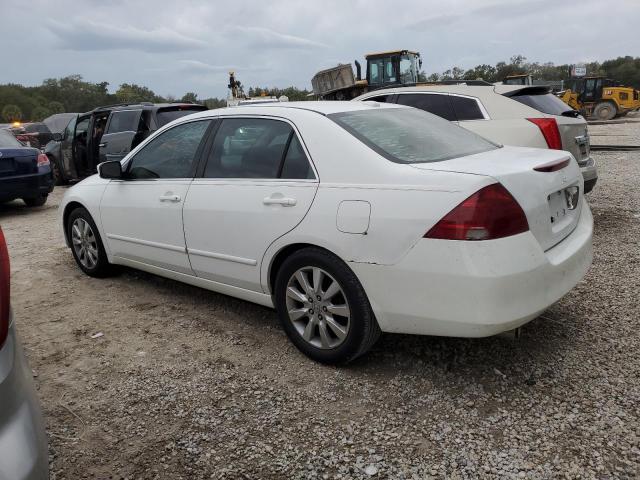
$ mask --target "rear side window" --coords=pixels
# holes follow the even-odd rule
[[[451,95],[450,100],[456,117],[458,121],[477,120],[484,119],[484,116],[480,108],[477,100],[472,98],[462,97]]]
[[[433,114],[450,121],[455,121],[456,117],[447,94],[417,93],[415,94],[399,94],[397,102],[398,104],[405,105],[420,109]]]
[[[228,118],[223,120],[217,133],[205,169],[204,178],[223,178],[302,179],[313,178],[313,173],[308,160],[291,126],[284,121],[256,118]]]
[[[118,111],[112,112],[107,131],[107,134],[122,132],[133,132],[137,131],[138,124],[141,111],[139,110],[128,110],[126,111]]]
[[[172,121],[197,112],[207,110],[204,106],[196,105],[190,106],[188,105],[186,106],[169,107],[158,109],[156,115],[156,119],[158,127],[159,128],[171,122]]]
[[[393,95],[381,95],[377,96],[364,99],[363,101],[373,101],[381,103],[387,103],[391,102],[392,96]]]
[[[418,109],[408,108],[379,108],[331,114],[327,116],[370,148],[389,160],[398,163],[422,163],[435,162],[474,154],[496,149],[496,145],[481,137],[448,121]]]
[[[554,95],[550,93],[539,95],[536,94],[532,95],[519,95],[511,96],[512,99],[518,102],[528,106],[543,113],[553,115],[562,115],[568,111],[573,111],[570,107]]]

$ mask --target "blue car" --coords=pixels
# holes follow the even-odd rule
[[[48,195],[53,189],[53,180],[50,162],[47,156],[37,149],[25,146],[20,142],[7,129],[0,129],[0,202],[6,202],[17,199],[22,199],[28,207],[42,206],[46,202]]]

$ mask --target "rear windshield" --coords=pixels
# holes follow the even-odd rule
[[[381,109],[361,110],[327,115],[351,134],[387,159],[397,163],[420,163],[435,162],[484,152],[498,148],[498,146],[475,134],[437,116],[414,108],[379,108]]]
[[[158,110],[156,115],[157,117],[158,129],[174,120],[199,111],[207,110],[207,108],[203,106],[199,105],[194,105],[192,106],[184,106],[163,108]]]
[[[511,96],[510,98],[546,114],[562,116],[563,114],[567,115],[567,112],[573,112],[575,111],[553,94],[547,93],[548,94],[535,95],[537,94],[529,95],[519,95]]]
[[[0,148],[19,148],[24,145],[16,139],[10,131],[3,129],[0,132]]]

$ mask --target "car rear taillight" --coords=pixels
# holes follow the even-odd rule
[[[497,183],[483,188],[466,199],[450,212],[425,234],[424,238],[455,240],[488,240],[506,237],[529,231],[529,226],[525,214],[521,207],[505,187]]]
[[[8,334],[9,322],[10,294],[10,268],[8,251],[4,235],[0,227],[0,348],[3,346]]]
[[[40,153],[37,158],[37,166],[39,167],[49,165],[50,163],[48,156],[46,154]]]
[[[545,139],[549,149],[553,149],[562,150],[562,143],[557,122],[554,118],[528,118],[527,120],[538,126]]]

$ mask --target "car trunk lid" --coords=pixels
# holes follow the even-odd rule
[[[38,170],[37,163],[38,150],[27,148],[0,148],[0,177],[5,177],[37,173]]]
[[[579,168],[568,153],[563,151],[510,147],[504,147],[492,151],[439,162],[410,164],[415,168],[425,170],[434,170],[481,175],[491,177],[503,185],[518,202],[526,214],[530,230],[545,251],[551,248],[569,235],[575,228],[579,219],[582,205],[583,183]]]

